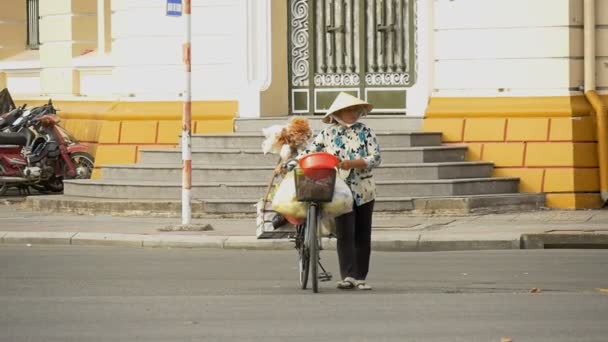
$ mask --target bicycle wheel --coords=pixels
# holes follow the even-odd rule
[[[310,256],[309,259],[311,279],[313,292],[316,293],[318,292],[318,270],[319,256],[317,232],[317,206],[313,204],[309,207],[308,219],[307,222],[307,243]]]
[[[305,226],[299,226],[298,229],[296,239],[298,239],[298,255],[299,277],[300,285],[302,289],[306,289],[308,280],[309,268],[309,253],[308,249],[305,245]]]

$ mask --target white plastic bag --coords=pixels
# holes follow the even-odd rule
[[[322,207],[323,208],[323,212],[326,216],[334,218],[353,211],[353,198],[352,193],[350,189],[343,180],[338,177],[335,182],[335,187],[333,197],[331,202],[324,203]]]
[[[329,216],[324,213],[323,212],[319,221],[319,228],[318,232],[319,236],[324,237],[335,237],[336,235],[336,230],[335,217]]]
[[[293,172],[288,172],[287,174],[280,184],[278,189],[272,201],[272,209],[283,215],[301,219],[302,218],[306,218],[307,214],[307,208],[306,203],[298,201],[296,197],[295,181]]]

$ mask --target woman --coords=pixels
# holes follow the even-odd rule
[[[308,148],[302,154],[325,151],[334,155],[341,161],[338,166],[341,176],[352,191],[354,202],[353,212],[349,213],[336,218],[337,249],[342,280],[336,286],[340,289],[352,289],[371,290],[371,286],[366,283],[371,253],[371,236],[372,218],[375,196],[375,184],[371,170],[381,164],[380,150],[377,139],[372,130],[358,120],[374,108],[368,103],[346,93],[341,92],[337,97],[322,120],[325,124],[331,124],[320,132]]]

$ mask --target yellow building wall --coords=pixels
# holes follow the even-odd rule
[[[547,193],[547,206],[554,208],[596,208],[600,206],[597,148],[597,138],[595,134],[595,122],[591,107],[582,96],[567,97],[483,98],[432,98],[423,125],[425,131],[443,132],[443,142],[450,144],[465,144],[469,146],[468,159],[490,161],[495,163],[494,177],[520,177],[520,192]],[[608,105],[608,95],[602,98]]]
[[[272,7],[271,11],[272,15],[271,21],[272,33],[272,73],[272,78],[269,88],[261,93],[261,115],[274,117],[279,116],[286,116],[289,112],[289,92],[288,73],[289,69],[288,62],[288,40],[286,39],[288,29],[287,25],[288,21],[287,15],[288,13],[287,2],[283,0],[272,0]]]
[[[584,84],[583,55],[583,0],[474,0],[462,1],[436,0],[434,4],[434,74],[433,91],[424,122],[424,131],[442,131],[444,142],[469,145],[468,159],[495,162],[494,176],[512,176],[521,178],[520,192],[547,193],[547,206],[557,208],[594,208],[601,205],[598,181],[597,139],[593,110],[581,92],[575,92]],[[598,91],[608,90],[607,44],[608,0],[597,0],[598,69]]]
[[[5,58],[25,50],[26,40],[27,40],[26,9],[26,2],[17,0],[4,0],[0,2],[0,58]]]

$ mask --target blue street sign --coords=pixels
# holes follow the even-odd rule
[[[181,17],[182,15],[182,0],[167,0],[167,11],[166,15],[168,16]]]

